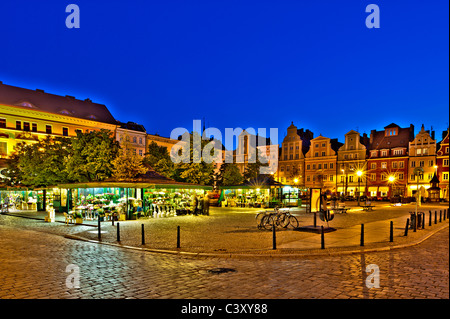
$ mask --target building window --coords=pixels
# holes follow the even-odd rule
[[[280,169],[281,172],[284,172],[284,166],[281,166]]]
[[[318,154],[320,153],[316,152],[314,154],[315,157],[318,157]]]
[[[139,151],[139,155],[142,156],[143,156],[143,152],[141,148]]]
[[[17,130],[21,130],[21,121],[16,121],[16,128]]]
[[[7,142],[0,142],[0,156],[6,156],[7,154],[7,144],[8,146]]]
[[[380,155],[384,156],[387,156],[387,150],[382,150],[382,154]]]
[[[404,163],[405,162],[401,161],[399,163],[399,168],[404,168]]]
[[[23,130],[26,131],[30,131],[30,123],[28,122],[24,122],[23,125]]]
[[[0,118],[0,128],[6,128],[6,119],[2,118]]]
[[[386,162],[382,162],[381,164],[381,168],[384,169],[388,168],[387,167],[387,163]]]
[[[398,168],[398,163],[396,162],[392,162],[392,168]]]
[[[416,162],[415,161],[411,161],[411,167],[414,168],[416,167]]]
[[[376,181],[376,174],[370,174],[370,177],[371,181]]]
[[[333,181],[334,177],[335,176],[331,175],[329,177],[329,181]]]
[[[322,169],[322,164],[319,163],[318,165],[318,169]]]
[[[321,155],[322,153],[322,156],[325,156],[326,152],[324,151],[322,151]]]
[[[449,166],[449,159],[444,159],[443,162],[443,166]]]
[[[78,133],[82,133],[82,130],[80,129],[75,129],[75,133],[78,134]]]
[[[295,159],[299,159],[299,154],[295,154]]]
[[[377,155],[377,151],[375,150],[376,151],[371,151],[371,157],[376,157]]]
[[[371,163],[371,169],[376,169],[377,165],[376,163]]]
[[[404,178],[404,174],[403,173],[399,173],[398,175],[398,179],[401,180],[405,179]]]
[[[447,172],[443,173],[443,180],[444,180],[448,181],[449,179],[449,174],[450,173]]]
[[[324,169],[327,169],[327,163],[324,163],[323,166]]]
[[[329,166],[330,169],[333,169],[333,165],[334,167],[333,163],[330,163]]]
[[[62,130],[63,137],[64,136],[68,136],[68,128],[67,127],[63,127]]]
[[[46,134],[52,134],[52,126],[50,125],[46,125]]]
[[[32,132],[37,132],[37,123],[32,123]]]
[[[434,161],[433,160],[429,160],[429,164],[428,162],[429,167],[433,167],[434,163]]]
[[[424,161],[419,161],[419,165],[420,167],[424,167]]]
[[[309,170],[310,170],[310,164],[307,164],[307,165],[306,169]]]
[[[394,150],[394,155],[403,155],[403,150],[399,149],[395,149],[397,150]]]
[[[140,137],[139,140],[139,144],[142,144],[142,137]]]

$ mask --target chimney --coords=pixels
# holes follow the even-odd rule
[[[431,137],[434,141],[435,139],[435,132],[433,129],[431,132]]]

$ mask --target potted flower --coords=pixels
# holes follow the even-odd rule
[[[105,213],[103,208],[98,208],[97,211],[99,220],[102,221],[104,221]]]
[[[74,213],[75,223],[78,224],[82,224],[83,222],[83,216],[81,212],[76,212]]]

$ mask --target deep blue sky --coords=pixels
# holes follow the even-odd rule
[[[381,130],[392,121],[404,127],[412,123],[418,132],[423,123],[428,130],[432,126],[439,137],[448,126],[449,110],[449,14],[448,1],[440,0],[423,1],[399,0],[393,1],[277,0],[265,1],[227,0],[101,1],[97,0],[37,1],[1,0],[0,5],[0,79],[3,83],[33,89],[39,88],[54,94],[69,95],[107,105],[114,117],[121,121],[133,121],[144,125],[148,133],[169,136],[172,129],[183,126],[192,131],[192,120],[205,118],[207,126],[216,127],[223,132],[226,127],[278,128],[281,139],[292,120],[296,126],[313,130],[315,138],[319,134],[344,141],[344,134],[352,129],[368,133],[373,129]],[[66,7],[70,2],[80,6],[80,29],[69,29],[65,27]],[[366,5],[376,3],[380,9],[380,29],[369,29],[365,27]]]

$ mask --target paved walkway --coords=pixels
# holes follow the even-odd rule
[[[364,224],[364,239],[363,246],[361,246],[361,224],[344,227],[337,227],[336,231],[324,233],[323,242],[321,235],[317,233],[311,233],[293,234],[298,231],[279,231],[276,240],[276,249],[274,250],[270,240],[266,242],[270,245],[259,249],[237,251],[227,250],[226,239],[224,249],[191,251],[182,248],[160,249],[142,245],[139,235],[141,221],[129,221],[122,223],[133,227],[136,234],[135,239],[127,242],[118,242],[111,238],[115,236],[115,229],[111,227],[111,222],[102,222],[102,230],[106,229],[105,234],[109,231],[110,239],[98,240],[96,231],[97,221],[85,221],[83,228],[85,233],[77,233],[74,228],[79,226],[72,227],[65,235],[70,238],[95,242],[148,251],[199,256],[244,257],[255,256],[318,255],[350,253],[365,251],[380,251],[409,246],[417,244],[421,242],[438,231],[448,226],[448,206],[441,205],[430,207],[422,207],[419,211],[425,212],[425,230],[420,227],[415,231],[408,228],[408,235],[405,236],[406,221],[410,216],[409,211],[414,211],[414,206],[410,205],[400,217],[373,221]],[[47,214],[43,212],[11,211],[9,216],[18,216],[40,220],[44,219]],[[365,214],[360,207],[352,206],[348,214],[349,218],[358,219],[359,214]],[[312,214],[305,214],[302,209],[293,209],[292,213],[307,216],[310,222]],[[64,214],[56,214],[56,224],[62,225],[64,221]],[[237,209],[214,208],[224,214],[224,212],[235,213]],[[240,240],[240,235],[245,241],[244,232],[236,231],[233,235],[235,239]],[[376,206],[381,213],[384,206],[389,207],[389,203],[382,203]],[[257,210],[241,210],[242,213],[251,213],[251,219]],[[269,230],[262,234],[269,239],[272,235]],[[433,212],[431,216],[431,227],[429,223],[429,209]],[[391,241],[390,226],[393,222],[392,243]],[[85,231],[85,226],[90,226],[91,230]],[[250,236],[261,236],[261,232],[254,234]],[[324,224],[317,217],[318,225]],[[64,233],[64,227],[59,227]],[[330,221],[330,227],[334,225]],[[289,240],[284,240],[289,236]]]

